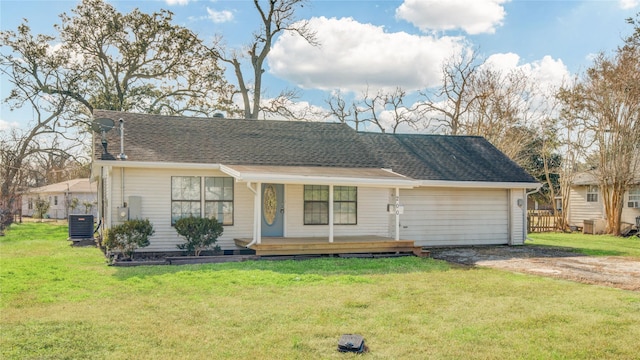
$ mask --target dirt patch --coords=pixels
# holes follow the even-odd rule
[[[583,255],[550,247],[538,246],[521,246],[517,247],[501,246],[475,247],[436,249],[431,249],[431,257],[466,266],[483,266],[511,271],[558,278],[590,284],[608,286],[627,290],[640,291],[640,259],[624,257],[608,256],[600,257]]]

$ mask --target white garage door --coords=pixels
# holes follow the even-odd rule
[[[505,244],[509,243],[508,230],[508,199],[507,190],[501,189],[458,189],[436,188],[423,188],[400,191],[400,201],[404,206],[404,213],[400,218],[401,223],[400,232],[401,239],[412,240],[419,246],[487,245],[492,244]]]

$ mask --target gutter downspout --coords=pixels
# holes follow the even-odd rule
[[[253,236],[252,241],[248,244],[245,246],[248,248],[252,248],[250,247],[257,243],[258,238],[257,224],[259,204],[258,203],[258,190],[251,187],[251,182],[247,182],[247,187],[250,191],[254,193],[254,217],[253,232]]]
[[[400,239],[400,218],[399,214],[400,198],[400,190],[397,186],[395,189],[395,237],[395,241],[399,241]]]
[[[334,193],[333,195],[334,187],[332,183],[330,186],[329,184],[329,221],[329,240],[328,238],[329,243],[333,243],[334,241],[334,219],[333,221],[334,213],[334,208],[333,210],[334,202]]]
[[[124,167],[121,167],[121,205],[122,207],[126,207],[125,204],[125,171]]]

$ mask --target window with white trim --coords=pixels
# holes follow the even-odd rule
[[[329,213],[329,186],[325,185],[304,185],[304,225],[328,225]],[[333,190],[334,196],[334,201],[333,205],[334,213],[333,223],[336,225],[353,225],[357,224],[357,188],[349,186],[335,186]]]
[[[304,225],[328,225],[329,186],[323,185],[304,185]]]
[[[194,176],[176,176],[171,178],[171,224],[173,225],[179,219],[190,216],[199,217],[201,216],[201,178]]]
[[[357,187],[351,186],[334,186],[334,224],[339,225],[357,225]]]
[[[232,177],[205,177],[205,201],[204,208],[205,216],[215,218],[224,225],[233,225],[234,219],[233,215],[234,203],[234,182]]]
[[[587,188],[586,201],[589,202],[598,202],[598,186],[594,185],[589,185]]]
[[[640,186],[636,186],[629,189],[629,202],[640,202]]]
[[[234,217],[234,185],[233,178],[229,177],[211,177],[189,176],[174,176],[171,180],[171,224],[173,225],[178,219],[191,216],[198,217],[202,216],[215,218],[224,225],[233,225]]]

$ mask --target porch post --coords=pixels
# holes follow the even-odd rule
[[[396,187],[395,192],[395,240],[398,241],[400,240],[400,219],[399,215],[400,213],[399,209],[400,203],[399,193],[399,189],[400,188]]]
[[[333,222],[334,212],[334,196],[333,185],[329,185],[329,220],[328,218],[329,225],[329,242],[332,243],[334,242],[334,226]]]
[[[256,230],[256,243],[259,244],[261,243],[261,230],[262,202],[262,183],[258,182],[256,185],[256,191],[254,211],[255,211],[254,218],[254,226]]]

